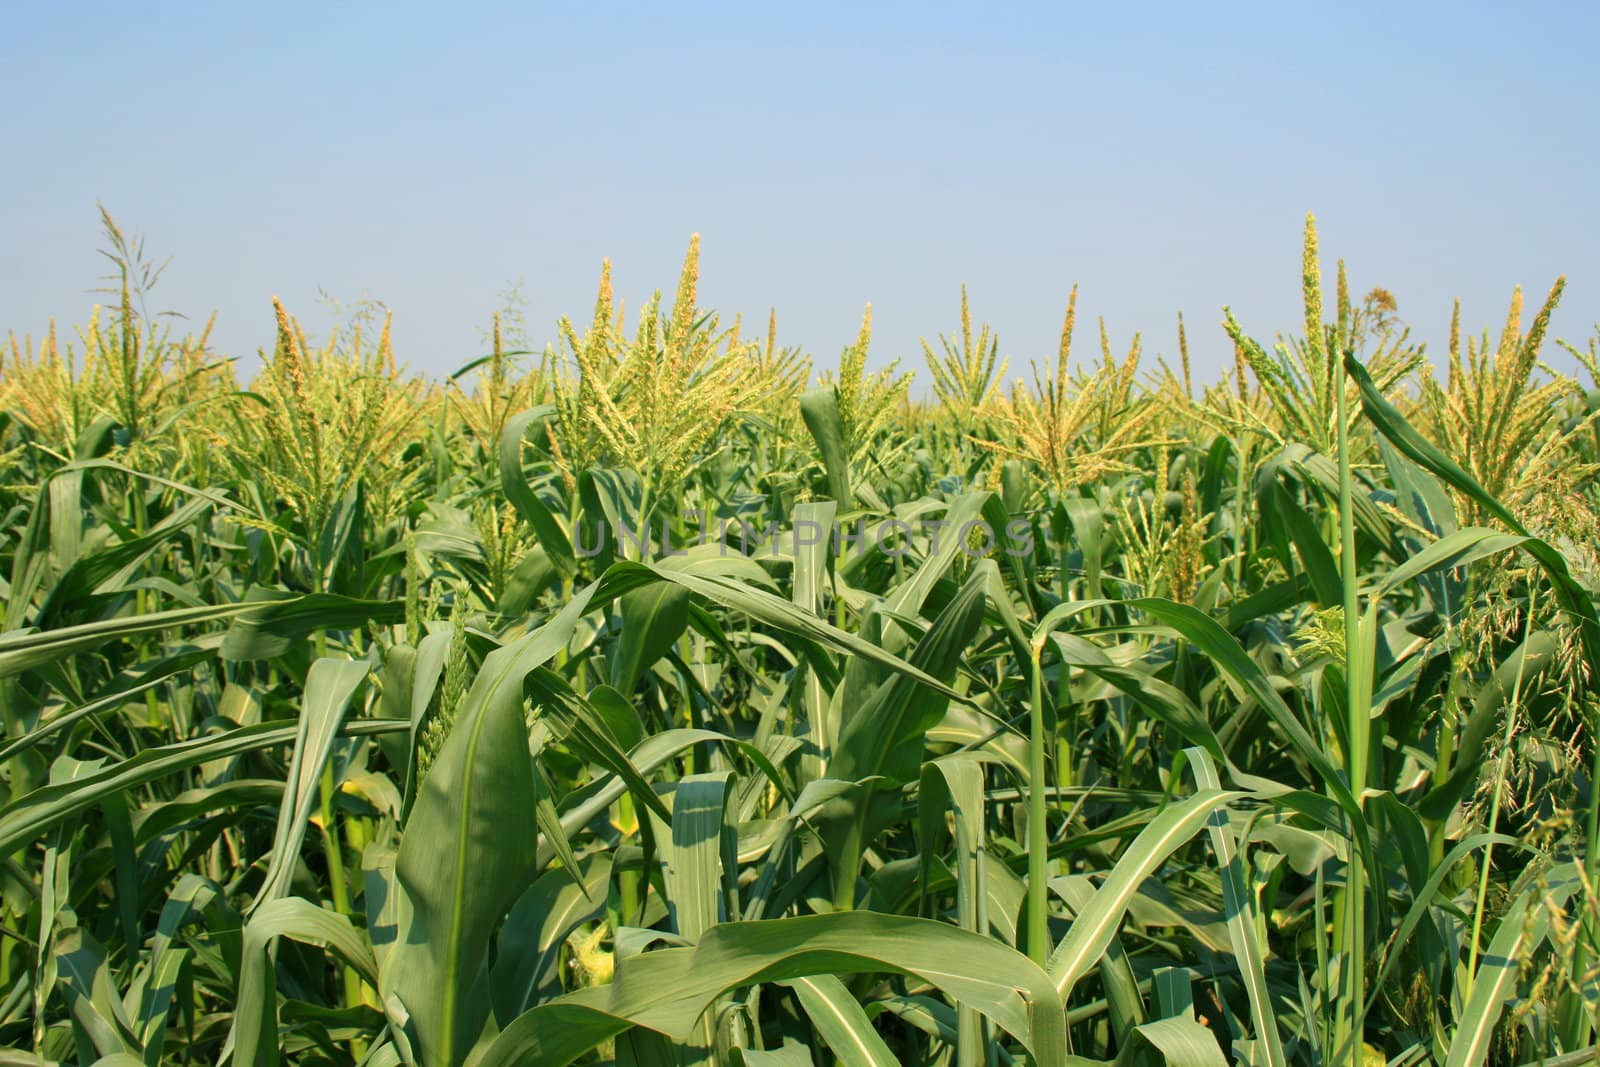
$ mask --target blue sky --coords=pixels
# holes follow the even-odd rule
[[[329,321],[317,295],[380,298],[394,309],[397,354],[414,368],[444,374],[481,351],[481,332],[507,285],[520,280],[535,341],[553,340],[556,316],[588,312],[602,256],[612,257],[619,292],[633,308],[656,287],[670,291],[690,232],[704,238],[702,302],[761,322],[776,304],[782,336],[831,366],[872,300],[875,364],[897,355],[920,364],[918,338],[955,329],[959,284],[969,283],[975,315],[995,324],[1015,370],[1053,349],[1069,287],[1080,282],[1080,313],[1104,316],[1118,349],[1139,329],[1151,354],[1175,355],[1175,312],[1185,312],[1197,365],[1212,375],[1232,357],[1218,324],[1224,303],[1262,338],[1298,323],[1298,249],[1303,213],[1318,213],[1327,271],[1343,255],[1357,290],[1386,285],[1419,336],[1441,347],[1455,296],[1471,328],[1498,327],[1514,283],[1536,301],[1560,272],[1570,283],[1554,332],[1580,341],[1600,317],[1600,68],[1592,61],[1600,8],[1549,4],[1535,15],[1500,4],[1013,5],[1005,11],[929,5],[326,5],[272,5],[13,5],[2,18],[0,64],[9,100],[0,114],[0,332],[85,320],[101,268],[96,200],[172,262],[153,302],[200,320],[216,309],[222,350],[246,356],[271,340],[270,296],[278,294],[314,329]]]

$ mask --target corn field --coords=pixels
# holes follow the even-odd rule
[[[1472,333],[1456,307],[1445,354],[1424,353],[1384,289],[1354,296],[1342,262],[1327,288],[1309,218],[1302,269],[1305,320],[1270,340],[1226,311],[1208,328],[1236,354],[1222,381],[1195,382],[1182,318],[1162,359],[1080,322],[1072,293],[1056,351],[1021,366],[960,296],[959,322],[907,364],[870,360],[870,306],[854,343],[822,366],[778,335],[700,307],[697,239],[671,295],[626,312],[604,267],[595,304],[539,350],[512,314],[487,324],[483,354],[441,383],[405,369],[382,307],[363,304],[323,340],[263,298],[261,358],[233,359],[148,309],[159,273],[107,215],[110,296],[81,329],[10,336],[0,356],[0,1046],[0,1064],[731,1065],[1575,1064],[1593,1061],[1600,994],[1600,802],[1594,678],[1600,670],[1600,341],[1546,338],[1563,282],[1528,316],[1518,290],[1498,328]]]

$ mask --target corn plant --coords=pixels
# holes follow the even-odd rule
[[[543,357],[491,327],[488,353],[440,388],[401,371],[387,326],[375,344],[349,330],[315,346],[280,305],[271,353],[242,390],[206,349],[139,344],[132,389],[102,389],[54,343],[16,345],[0,366],[0,714],[0,1060],[19,1063],[569,1064],[1396,1064],[1579,1063],[1593,1057],[1600,978],[1600,753],[1593,736],[1600,633],[1585,526],[1598,514],[1593,393],[1536,363],[1547,311],[1524,334],[1515,312],[1498,345],[1454,343],[1444,385],[1426,377],[1385,293],[1353,305],[1341,266],[1333,316],[1324,314],[1314,228],[1307,226],[1303,332],[1269,349],[1224,315],[1238,359],[1225,382],[1197,385],[1180,321],[1180,370],[1144,375],[1140,341],[1083,369],[1073,362],[1074,293],[1057,351],[1005,397],[992,331],[947,342],[927,401],[900,369],[869,370],[870,317],[836,370],[813,383],[804,352],[746,340],[698,305],[699,244],[693,241],[670,308],[652,299],[627,333],[606,270],[586,332],[563,320]],[[145,324],[131,283],[113,339]]]

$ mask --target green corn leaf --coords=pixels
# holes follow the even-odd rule
[[[1133,1038],[1116,1061],[1117,1067],[1133,1067],[1154,1062],[1171,1067],[1226,1067],[1227,1061],[1211,1029],[1202,1025],[1193,1016],[1178,1016],[1147,1023],[1134,1029]]]
[[[298,735],[298,726],[273,722],[258,724],[215,735],[146,750],[133,757],[97,771],[76,782],[45,786],[24,795],[0,808],[0,852],[10,852],[76,814],[98,804],[104,798],[210,761],[293,743]],[[369,736],[407,729],[405,721],[373,719],[347,724],[340,732],[348,736]]]
[[[497,938],[498,950],[491,983],[496,1018],[504,1025],[561,989],[559,967],[561,950],[574,929],[603,915],[606,904],[606,887],[612,875],[612,858],[604,852],[580,863],[581,884],[566,870],[552,870],[539,877],[513,906]]]
[[[265,660],[284,655],[300,640],[316,631],[358,628],[368,623],[390,624],[404,621],[404,602],[362,600],[329,593],[315,593],[285,598],[265,590],[257,590],[243,606],[246,610],[237,614],[222,642],[221,651],[223,658],[232,661]]]
[[[270,952],[272,944],[281,937],[334,951],[369,983],[378,984],[378,969],[371,948],[363,935],[343,916],[299,898],[279,898],[257,909],[246,923],[240,984],[228,1042],[235,1064],[274,1065],[279,1062],[277,992]]]
[[[978,757],[962,753],[924,763],[918,797],[922,878],[920,882],[924,892],[932,876],[936,849],[944,836],[944,818],[947,810],[953,816],[955,835],[956,910],[959,927],[977,934],[987,934],[986,853],[983,764]],[[958,1010],[957,1064],[961,1067],[973,1067],[981,1061],[981,1049],[987,1044],[980,1015],[972,1006],[962,1005]]]
[[[1104,990],[1111,1027],[1119,1048],[1127,1045],[1134,1029],[1146,1021],[1145,1007],[1127,951],[1116,939],[1112,939],[1098,962],[1101,983]],[[1049,890],[1063,901],[1075,917],[1093,900],[1095,888],[1084,875],[1050,879]]]
[[[872,1025],[865,1012],[840,979],[831,974],[793,979],[782,984],[793,990],[818,1034],[843,1063],[858,1064],[862,1067],[896,1067],[898,1061]],[[805,1064],[812,1062],[807,1054]]]
[[[370,665],[364,661],[322,658],[313,663],[307,676],[297,727],[297,733],[266,875],[251,907],[251,915],[268,902],[287,895],[309,819],[318,800],[318,787],[340,726],[353,697],[369,673]]]
[[[1155,817],[1129,845],[1093,898],[1079,913],[1067,935],[1051,954],[1046,969],[1056,990],[1065,999],[1075,985],[1104,952],[1143,881],[1155,873],[1177,849],[1186,844],[1206,826],[1212,811],[1244,794],[1207,790],[1175,803]]]
[[[669,832],[660,835],[663,845],[663,878],[674,929],[685,940],[694,943],[726,916],[722,867],[729,828],[725,826],[730,790],[730,776],[726,771],[688,776],[679,782],[674,791]]]
[[[64,660],[69,657],[119,641],[237,617],[261,608],[252,604],[230,604],[226,605],[175,609],[148,614],[117,618],[39,632],[16,631],[0,635],[0,679]]]
[[[499,445],[499,469],[501,489],[523,518],[531,524],[550,563],[560,577],[571,578],[577,571],[576,559],[570,538],[551,512],[527,484],[522,463],[523,442],[529,431],[541,428],[552,415],[554,410],[549,404],[515,415],[507,420]]]
[[[1263,1067],[1285,1067],[1287,1061],[1268,986],[1262,949],[1257,938],[1254,901],[1242,856],[1236,846],[1233,830],[1225,810],[1217,807],[1208,817],[1207,827],[1222,880],[1224,914],[1227,918],[1231,943],[1249,1001],[1252,1021]],[[1184,751],[1199,790],[1218,790],[1222,785],[1204,749],[1190,748]]]
[[[938,987],[959,1003],[969,1003],[1032,1051],[1040,1067],[1064,1067],[1067,1061],[1064,1010],[1048,978],[1024,956],[992,940],[932,921],[869,913],[842,913],[718,925],[694,947],[657,950],[622,961],[612,986],[568,996],[532,1009],[503,1030],[479,1061],[480,1067],[559,1067],[631,1026],[651,1029],[679,1040],[687,1038],[706,1007],[724,992],[745,985],[826,974],[907,973]]]
[[[855,502],[849,475],[848,455],[844,440],[844,433],[835,392],[831,389],[815,389],[800,396],[799,404],[802,417],[815,442],[827,476],[829,494],[842,511],[852,510]]]
[[[96,698],[72,710],[60,712],[0,749],[0,765],[79,722],[112,711],[213,656],[213,652],[203,649],[192,649],[165,656],[122,673]]]
[[[640,678],[653,664],[671,650],[688,626],[689,591],[685,588],[666,581],[632,590],[621,597],[620,613],[622,629],[611,664],[610,685],[624,694],[632,693]]]
[[[429,1063],[452,1066],[462,1064],[490,1018],[489,953],[494,930],[531,881],[539,838],[532,813],[538,791],[523,710],[522,674],[531,668],[520,642],[489,653],[456,714],[454,724],[432,764],[409,815],[395,864],[396,892],[405,898],[402,923],[385,958],[380,989],[385,1001],[397,1000],[409,1015],[421,1056]]]

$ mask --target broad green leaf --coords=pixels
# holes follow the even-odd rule
[[[261,609],[255,604],[229,604],[225,605],[175,609],[148,614],[123,617],[39,632],[15,631],[0,635],[0,679],[60,661],[113,642],[240,616]]]
[[[1156,816],[1130,843],[1090,902],[1079,912],[1068,933],[1051,955],[1046,969],[1058,993],[1065,999],[1079,979],[1095,964],[1114,935],[1141,883],[1158,871],[1170,856],[1203,829],[1214,810],[1244,794],[1207,790],[1173,804]]]
[[[1111,1027],[1119,1047],[1126,1047],[1134,1028],[1144,1023],[1146,1018],[1145,1008],[1128,953],[1118,940],[1113,937],[1098,962],[1101,984],[1104,990]],[[1062,900],[1075,918],[1092,901],[1095,888],[1085,875],[1050,879],[1049,889]]]
[[[610,685],[622,693],[631,694],[639,680],[655,662],[670,651],[686,630],[688,623],[689,591],[681,586],[663,582],[632,590],[621,597],[620,614],[622,627],[611,663]]]
[[[293,743],[299,730],[296,726],[270,722],[160,747],[147,749],[130,758],[100,770],[76,782],[45,786],[18,798],[0,808],[0,852],[10,852],[81,811],[96,805],[107,797],[212,760]],[[340,732],[348,736],[368,736],[407,729],[408,724],[400,720],[371,719],[346,724]]]
[[[1144,1024],[1134,1029],[1134,1038],[1116,1061],[1118,1067],[1133,1067],[1154,1062],[1171,1067],[1226,1067],[1227,1062],[1212,1030],[1201,1024],[1192,1016],[1176,1016]]]
[[[602,1041],[636,1025],[680,1040],[688,1037],[701,1014],[720,994],[742,986],[824,974],[907,973],[939,988],[958,1003],[969,1003],[1030,1050],[1041,1067],[1063,1067],[1067,1061],[1063,1006],[1048,978],[1026,957],[990,939],[928,920],[855,912],[718,925],[693,948],[660,949],[621,961],[612,986],[571,995],[532,1009],[501,1032],[479,1062],[479,1067],[564,1065]]]
[[[987,934],[986,854],[983,764],[977,756],[958,754],[924,763],[918,795],[919,841],[921,852],[921,884],[924,893],[931,878],[936,852],[945,837],[944,821],[947,810],[953,818],[955,840],[956,912],[959,927],[977,934]],[[979,1061],[986,1042],[980,1017],[974,1008],[963,1004],[958,1013],[957,1063],[962,1067],[974,1067]]]
[[[370,945],[345,917],[301,898],[279,898],[255,910],[246,924],[240,984],[228,1043],[235,1063],[272,1065],[278,1062],[278,1020],[274,968],[269,954],[276,939],[285,938],[332,950],[375,986],[378,981],[378,970]]]
[[[371,668],[366,661],[322,658],[313,663],[308,673],[297,724],[297,733],[266,875],[251,907],[252,915],[268,902],[287,895],[308,822],[317,800],[318,786],[349,704]]]
[[[832,975],[818,975],[812,977],[798,978],[782,983],[794,991],[817,1032],[842,1062],[863,1067],[896,1067],[898,1061],[873,1027],[863,1010],[840,979]],[[804,1062],[811,1063],[809,1055]]]
[[[245,610],[237,614],[222,642],[221,651],[223,658],[232,661],[265,660],[284,655],[295,643],[315,631],[358,628],[370,622],[382,624],[404,621],[404,604],[397,601],[362,600],[329,593],[316,593],[283,598],[266,590],[257,590],[255,598],[241,605]]]
[[[532,879],[539,838],[532,815],[538,792],[524,715],[521,679],[533,660],[519,643],[494,650],[484,660],[426,777],[409,815],[396,860],[397,892],[405,895],[404,922],[384,961],[380,993],[403,1004],[417,1036],[419,1054],[429,1063],[451,1067],[463,1063],[490,1019],[489,956],[493,932]]]
[[[1255,1037],[1261,1051],[1259,1060],[1263,1067],[1284,1067],[1287,1062],[1266,977],[1263,948],[1257,938],[1254,897],[1247,879],[1243,855],[1236,845],[1233,830],[1225,808],[1212,811],[1206,822],[1222,883],[1223,905],[1237,966],[1248,996]],[[1185,753],[1200,790],[1219,790],[1221,784],[1207,754],[1201,748],[1189,748]]]
[[[836,395],[833,389],[815,389],[802,395],[799,400],[801,415],[816,444],[827,478],[829,494],[842,511],[853,510],[855,499],[851,489],[847,449]]]
[[[127,539],[107,547],[75,557],[70,566],[53,585],[34,622],[43,629],[55,628],[63,616],[85,605],[93,596],[119,593],[140,565],[159,547],[184,531],[213,508],[212,502],[203,498],[191,501],[162,519],[144,535]],[[65,479],[57,478],[50,485],[65,484]],[[73,515],[73,525],[79,521],[79,516]]]
[[[100,696],[74,709],[57,713],[27,733],[0,749],[0,765],[46,740],[58,732],[79,722],[116,709],[213,656],[213,652],[203,649],[192,649],[160,658],[125,672],[112,682]]]
[[[583,884],[574,881],[568,870],[553,870],[541,875],[514,905],[497,936],[497,958],[492,971],[491,987],[496,1017],[504,1024],[561,989],[559,967],[561,950],[570,934],[581,925],[604,915],[607,886],[612,874],[612,858],[603,852],[581,864]]]
[[[568,579],[578,571],[571,540],[549,509],[527,483],[522,463],[523,442],[530,430],[540,431],[554,414],[554,409],[548,404],[516,415],[507,420],[499,445],[499,469],[501,489],[523,518],[532,525],[548,560],[558,575]]]

